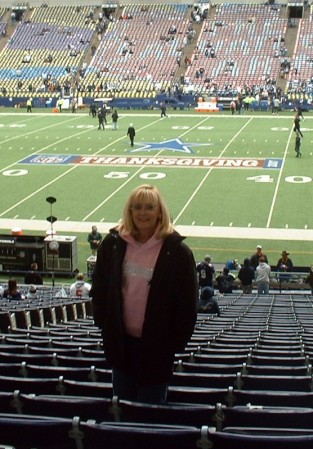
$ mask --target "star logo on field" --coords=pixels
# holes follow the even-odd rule
[[[129,151],[133,153],[136,152],[149,151],[153,151],[155,152],[164,150],[176,152],[187,153],[191,154],[195,152],[189,147],[197,144],[187,144],[183,142],[178,138],[174,139],[166,140],[165,141],[156,143],[148,142],[144,142],[135,145],[140,145],[140,147]]]

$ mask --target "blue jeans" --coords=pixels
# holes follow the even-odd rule
[[[269,283],[265,281],[260,281],[257,286],[258,290],[258,294],[262,294],[267,295],[269,294]]]

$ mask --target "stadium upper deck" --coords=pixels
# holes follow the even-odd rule
[[[304,10],[297,22],[297,32],[293,42],[288,38],[291,9],[283,1],[273,6],[259,2],[235,2],[205,4],[206,14],[192,15],[198,4],[192,5],[181,2],[152,4],[148,2],[99,5],[95,1],[92,6],[82,5],[86,2],[68,2],[67,6],[55,6],[61,3],[52,0],[38,6],[36,1],[18,7],[24,12],[15,21],[11,11],[2,7],[0,24],[3,34],[0,40],[0,72],[2,96],[20,97],[27,96],[56,97],[62,95],[90,97],[98,96],[153,97],[159,92],[189,92],[203,94],[213,93],[217,90],[241,91],[253,93],[277,94],[277,88],[295,93],[300,96],[311,95],[311,63],[312,57],[309,37],[313,32],[312,13],[307,10],[303,3],[296,3]],[[282,72],[282,63],[287,62],[288,71]],[[214,57],[209,54],[213,47]]]

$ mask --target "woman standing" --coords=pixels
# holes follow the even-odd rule
[[[113,392],[121,399],[135,400],[140,402],[161,403],[166,401],[167,387],[171,377],[175,352],[183,351],[192,334],[196,320],[198,296],[198,287],[194,257],[191,251],[183,242],[184,238],[173,229],[167,207],[157,187],[143,184],[132,191],[126,203],[121,223],[109,232],[99,248],[93,278],[91,295],[93,299],[94,321],[102,330],[106,358],[113,370]]]

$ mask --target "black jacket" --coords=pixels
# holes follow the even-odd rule
[[[190,249],[182,242],[183,238],[175,231],[165,239],[158,257],[151,281],[141,339],[144,364],[140,380],[142,384],[149,384],[167,382],[171,376],[175,352],[183,351],[193,332],[197,314],[198,288],[194,257]],[[124,330],[122,312],[122,267],[127,245],[114,228],[104,239],[98,250],[96,266],[94,270],[91,295],[93,299],[93,309],[95,324],[102,329],[105,352],[108,363],[113,367],[126,368],[124,348]]]

